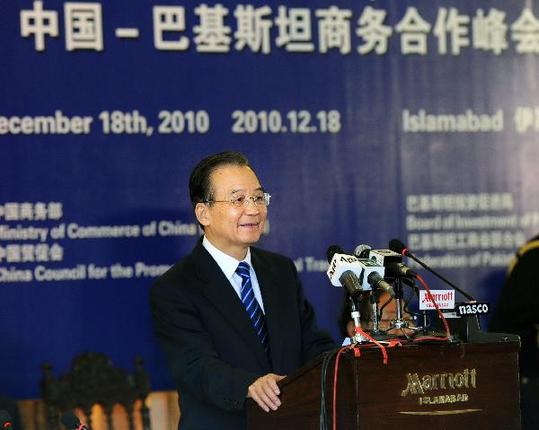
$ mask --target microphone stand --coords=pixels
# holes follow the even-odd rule
[[[475,302],[475,298],[460,288],[450,281],[433,269],[424,263],[418,258],[406,249],[402,254],[406,256],[413,260],[425,269],[434,275],[460,293],[470,301]]]
[[[408,327],[408,323],[403,318],[402,308],[403,294],[403,288],[401,278],[397,277],[394,283],[395,298],[396,306],[396,318],[391,321],[390,324],[391,328],[402,329]]]
[[[354,328],[357,329],[357,328],[361,329],[359,305],[354,297],[350,296],[351,306],[351,317],[354,323]],[[367,341],[367,339],[355,330],[354,335],[351,339],[352,343],[356,344],[359,343],[363,343]]]
[[[372,328],[371,333],[373,337],[375,337],[381,334],[380,327],[379,309],[378,302],[378,293],[373,290],[372,289],[369,299],[371,305],[372,319]]]

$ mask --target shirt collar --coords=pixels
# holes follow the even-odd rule
[[[204,236],[202,242],[202,244],[212,257],[217,263],[227,278],[231,279],[235,272],[237,268],[240,261],[218,249]],[[251,268],[251,259],[250,248],[248,248],[246,256],[242,261],[247,262]]]

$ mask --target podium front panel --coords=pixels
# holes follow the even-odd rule
[[[376,348],[361,351],[361,356],[357,358],[348,353],[342,356],[337,383],[337,429],[391,429],[396,428],[463,429],[473,428],[474,430],[500,428],[505,430],[520,429],[519,389],[518,376],[518,342],[498,342],[497,343],[412,345],[388,349],[389,361],[383,365],[381,351]],[[320,429],[321,359],[317,359],[281,382],[282,405],[278,410],[267,413],[263,411],[253,402],[248,402],[248,429]],[[326,379],[326,408],[331,428],[333,397],[333,362],[329,367]]]

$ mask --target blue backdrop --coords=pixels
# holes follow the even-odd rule
[[[191,250],[199,235],[188,199],[187,180],[192,167],[206,154],[234,148],[247,154],[272,197],[268,232],[260,245],[293,258],[322,325],[337,337],[336,317],[342,292],[330,286],[325,273],[325,249],[334,242],[349,250],[361,243],[385,249],[390,238],[400,237],[422,258],[480,299],[495,302],[513,250],[539,229],[539,186],[537,182],[539,115],[537,64],[539,49],[539,13],[524,0],[504,1],[455,0],[423,2],[405,0],[250,2],[197,3],[175,0],[84,2],[19,0],[0,4],[0,341],[0,391],[18,398],[39,396],[40,363],[50,361],[57,373],[65,372],[73,355],[88,350],[107,352],[117,365],[129,367],[137,354],[144,358],[155,389],[172,388],[172,381],[151,331],[148,291],[154,277]],[[445,288],[429,277],[432,287]]]

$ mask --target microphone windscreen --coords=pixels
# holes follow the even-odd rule
[[[332,245],[328,247],[326,253],[328,263],[330,263],[334,255],[334,254],[338,253],[340,254],[344,254],[344,251],[340,246],[336,245]]]
[[[339,280],[345,288],[350,296],[354,297],[355,296],[362,292],[362,288],[358,278],[352,271],[347,270],[340,276]]]
[[[69,411],[64,414],[63,414],[61,418],[61,422],[66,428],[71,429],[77,429],[81,424],[79,418],[75,415],[73,411]]]
[[[389,249],[400,254],[402,254],[405,249],[406,251],[407,247],[399,239],[393,238],[395,239],[390,240],[389,245]]]

